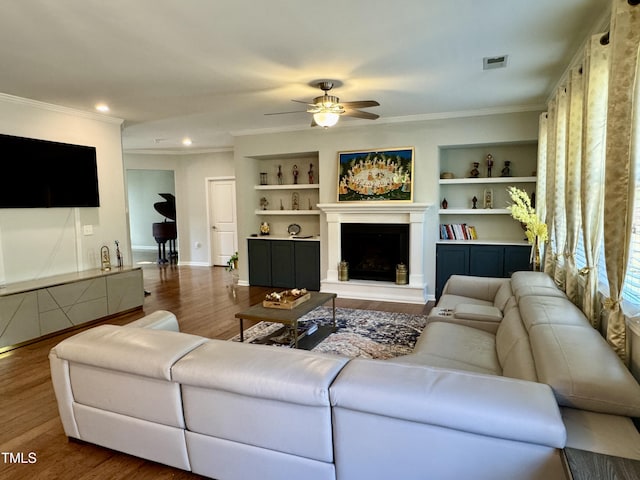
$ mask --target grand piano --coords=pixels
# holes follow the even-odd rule
[[[163,222],[152,223],[152,228],[153,236],[158,244],[158,264],[171,263],[177,263],[178,259],[178,254],[176,248],[177,231],[176,224],[176,211],[175,196],[170,193],[160,193],[159,195],[165,199],[165,201],[154,203],[154,209],[166,218]],[[169,244],[169,250],[167,259],[166,246],[167,241]]]

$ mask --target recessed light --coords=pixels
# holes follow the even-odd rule
[[[100,112],[105,113],[110,111],[109,106],[103,103],[98,103],[100,104],[96,104],[95,108]]]
[[[192,139],[187,137],[182,140],[182,144],[185,146],[188,146],[192,145]]]

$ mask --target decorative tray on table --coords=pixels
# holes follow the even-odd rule
[[[281,309],[292,309],[298,305],[308,300],[312,295],[305,289],[293,289],[280,292],[268,293],[263,301],[263,307]]]

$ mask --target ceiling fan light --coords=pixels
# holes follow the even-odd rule
[[[338,122],[340,115],[336,113],[328,112],[317,112],[313,116],[315,123],[321,126],[326,128],[334,126]]]

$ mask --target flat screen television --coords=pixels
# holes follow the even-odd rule
[[[99,207],[98,179],[95,147],[69,144],[0,134],[0,208],[42,208],[65,207]]]

